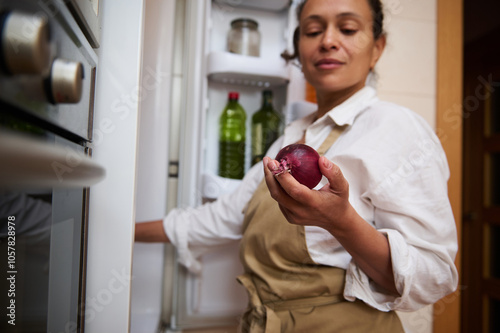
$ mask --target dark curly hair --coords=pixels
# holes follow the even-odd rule
[[[382,1],[378,0],[367,0],[370,6],[372,14],[373,21],[373,25],[372,29],[373,31],[374,39],[377,40],[383,35],[385,34],[383,27],[383,23],[384,17]],[[284,51],[280,56],[288,62],[299,57],[298,46],[300,35],[300,28],[298,25],[294,31],[293,38],[293,53],[289,53],[288,51]],[[303,0],[296,8],[296,13],[297,21],[300,21],[300,17],[307,0]]]

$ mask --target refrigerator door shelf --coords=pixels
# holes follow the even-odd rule
[[[228,178],[224,178],[219,176],[212,173],[204,173],[202,179],[202,194],[203,198],[208,199],[217,199],[221,195],[233,192],[238,186],[242,181]]]
[[[215,82],[220,82],[228,84],[236,84],[260,87],[269,87],[282,86],[288,84],[289,80],[288,68],[282,58],[275,58],[271,59],[267,58],[247,56],[225,52],[211,52],[208,57],[208,78]]]
[[[221,6],[229,6],[234,7],[232,6],[239,7],[237,6],[264,10],[275,11],[280,11],[288,7],[291,1],[287,0],[241,0],[237,1],[231,0],[214,0]]]

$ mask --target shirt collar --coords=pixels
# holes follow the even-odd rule
[[[295,121],[293,125],[285,128],[285,137],[284,145],[289,144],[300,140],[305,131],[314,131],[314,129],[319,129],[325,126],[325,124],[332,123],[340,126],[347,125],[352,125],[356,116],[370,105],[377,101],[376,91],[373,87],[365,86],[344,102],[331,110],[329,112],[319,119],[315,120],[316,112],[314,112],[306,116]]]
[[[362,89],[358,91],[343,103],[335,107],[327,113],[324,117],[328,117],[332,119],[334,123],[340,126],[347,125],[352,125],[357,115],[378,100],[375,88],[368,86],[362,87]]]

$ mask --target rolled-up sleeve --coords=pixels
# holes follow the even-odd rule
[[[357,298],[382,311],[398,310],[403,311],[413,311],[437,301],[455,290],[458,283],[458,274],[454,262],[458,247],[456,227],[447,192],[447,182],[449,172],[445,156],[437,142],[428,154],[422,155],[418,163],[410,160],[403,161],[398,169],[390,173],[373,191],[369,191],[363,196],[374,205],[374,226],[387,237],[389,243],[394,277],[399,296],[390,295],[372,282],[356,264],[351,261],[347,270],[345,296],[351,300]]]
[[[176,208],[169,212],[163,221],[164,230],[172,244],[177,248],[178,260],[192,272],[199,272],[201,268],[200,263],[197,258],[216,246],[225,244],[233,240],[239,240],[241,236],[241,227],[244,216],[243,211],[259,183],[263,178],[262,164],[257,164],[247,173],[239,186],[231,193],[221,195],[216,201],[205,204],[195,208]]]

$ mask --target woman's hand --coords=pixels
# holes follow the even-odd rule
[[[277,201],[281,210],[288,221],[293,224],[302,225],[319,226],[330,232],[352,256],[353,260],[372,280],[392,294],[398,295],[394,280],[389,243],[388,239],[360,216],[349,203],[349,186],[339,167],[323,156],[318,161],[321,173],[328,179],[328,183],[319,190],[312,190],[297,182],[290,173],[285,173],[275,176],[272,172],[278,166],[278,162],[267,157],[263,160],[266,183],[273,199]]]
[[[311,190],[305,186],[297,182],[291,174],[285,172],[276,177],[272,171],[278,166],[278,162],[267,157],[264,158],[264,169],[266,182],[271,195],[279,204],[281,210],[289,222],[293,224],[317,226],[324,228],[332,233],[336,233],[335,229],[346,228],[346,222],[349,218],[348,215],[354,213],[349,201],[349,186],[339,167],[323,156],[319,160],[319,165],[321,173],[328,179],[329,183],[323,186],[319,191]]]

